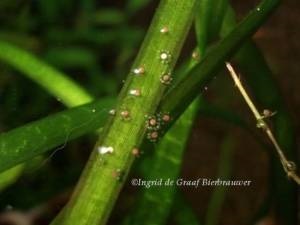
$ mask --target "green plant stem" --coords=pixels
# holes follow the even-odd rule
[[[180,117],[160,142],[156,148],[152,160],[150,160],[152,169],[150,170],[145,170],[144,180],[167,179],[176,180],[179,174],[179,170],[181,166],[182,162],[183,153],[185,149],[189,134],[191,130],[195,115],[199,107],[200,99],[198,96],[188,108]],[[134,212],[130,214],[126,221],[126,224],[140,224],[140,220],[144,220],[144,224],[157,224],[155,225],[165,224],[171,208],[176,192],[176,187],[161,188],[161,187],[144,189],[142,193],[138,198],[138,203],[134,208]],[[223,0],[214,0],[213,2],[205,1],[201,1],[197,10],[204,13],[199,17],[197,13],[197,21],[201,21],[196,25],[198,40],[198,48],[193,52],[193,56],[189,62],[184,64],[185,65],[176,76],[176,81],[187,75],[187,74],[198,62],[201,58],[200,56],[205,54],[206,47],[211,37],[207,39],[204,34],[210,33],[211,36],[214,31],[216,36],[217,35],[221,26],[225,11],[222,6],[224,5]],[[217,20],[213,20],[211,24],[212,11],[218,15]],[[153,208],[150,212],[146,209]],[[153,207],[154,205],[158,205],[159,202],[159,206]],[[164,198],[163,202],[159,201]],[[217,27],[214,29],[211,27]],[[210,32],[207,30],[213,30]]]
[[[239,90],[244,99],[256,118],[258,128],[262,128],[262,130],[266,133],[276,150],[283,167],[288,177],[292,178],[296,183],[300,185],[300,179],[296,173],[296,167],[292,161],[288,161],[284,153],[273,134],[269,126],[265,121],[264,116],[259,113],[256,107],[251,99],[247,93],[234,69],[233,68],[230,63],[226,63],[226,66],[236,86]]]
[[[138,76],[130,73],[120,94],[118,104],[116,110],[117,114],[108,123],[103,133],[102,139],[97,143],[86,168],[83,173],[74,193],[70,201],[52,224],[69,224],[76,225],[105,224],[129,170],[134,159],[134,155],[131,153],[133,148],[139,146],[145,132],[145,116],[153,114],[163,94],[166,85],[162,84],[160,80],[161,75],[172,71],[186,35],[187,35],[193,17],[196,4],[196,0],[189,0],[185,1],[177,0],[162,0],[153,20],[152,24],[132,69],[143,66],[146,74]],[[114,152],[110,155],[100,155],[96,149],[100,146],[110,146]],[[128,91],[138,88],[141,92],[141,96],[137,97],[128,95]],[[171,54],[168,56],[169,62],[165,63],[160,60],[160,54],[164,52]],[[159,31],[167,26],[170,32],[164,35]],[[122,112],[127,112],[131,115],[126,118],[122,117]]]
[[[166,179],[176,180],[179,174],[182,162],[183,155],[186,145],[199,105],[199,100],[197,97],[194,101],[175,123],[157,146],[151,162],[151,170],[147,170],[143,180],[154,180],[159,179],[168,180]],[[125,224],[136,225],[140,224],[140,221],[144,220],[143,225],[158,225],[165,224],[171,208],[176,190],[176,186],[164,187],[157,186],[159,187],[153,187],[143,190],[142,194],[138,197],[138,202],[133,213],[131,213]],[[146,209],[152,208],[151,212]],[[164,199],[163,203],[160,199]]]
[[[193,99],[197,95],[198,91],[203,89],[213,77],[220,68],[224,65],[224,61],[232,57],[236,50],[242,45],[243,41],[246,41],[269,16],[279,4],[279,0],[263,0],[243,21],[239,23],[237,27],[206,55],[201,62],[190,71],[189,75],[182,79],[180,83],[171,89],[164,98],[160,106],[160,111],[172,111],[174,117],[178,117],[187,106]]]
[[[197,98],[191,104],[159,142],[158,146],[155,146],[155,151],[151,158],[143,161],[142,169],[144,180],[166,179],[174,180],[178,177],[182,162],[183,155],[189,135],[199,107],[199,99]],[[178,191],[175,186],[164,189],[158,188],[143,189],[141,194],[138,198],[137,204],[134,208],[134,212],[129,214],[127,218],[124,221],[124,225],[128,224],[132,225],[140,223],[141,219],[145,221],[144,224],[157,224],[155,225],[165,224],[171,209],[175,195]],[[190,69],[198,62],[198,59],[192,58],[178,71],[175,77],[177,80],[185,76]],[[156,205],[160,199],[165,199],[165,201],[159,203],[159,207],[152,207]],[[146,209],[153,208],[150,212]],[[147,169],[151,166],[151,170]]]
[[[7,42],[0,40],[0,59],[26,75],[29,78],[38,84],[43,87],[50,93],[61,101],[67,106],[71,107],[87,103],[93,100],[92,96],[84,90],[78,85],[73,81],[65,75],[48,65],[43,62],[31,54]]]

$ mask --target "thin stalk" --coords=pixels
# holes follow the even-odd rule
[[[113,206],[122,187],[135,156],[132,151],[140,145],[146,131],[145,124],[145,117],[154,115],[158,104],[167,86],[167,82],[170,77],[183,43],[187,34],[193,18],[197,0],[162,0],[153,20],[152,24],[132,69],[120,94],[118,103],[116,109],[116,115],[108,122],[101,139],[96,145],[94,150],[70,201],[61,213],[57,217],[52,224],[76,225],[105,224]],[[104,154],[102,149],[109,149],[112,154]],[[168,75],[165,80],[162,75]],[[155,135],[151,137],[155,139]]]
[[[240,79],[236,74],[233,68],[230,63],[226,62],[226,66],[235,83],[235,84],[239,89],[239,90],[244,98],[249,107],[258,121],[261,120],[262,117],[256,108],[254,104],[250,98],[246,91],[243,87],[240,81]]]
[[[266,115],[261,115],[257,109],[255,105],[249,96],[247,92],[243,86],[239,78],[239,77],[230,63],[226,62],[226,66],[236,86],[239,90],[244,99],[254,115],[257,121],[257,127],[262,129],[267,135],[274,146],[277,152],[282,165],[288,177],[293,179],[296,183],[300,185],[300,179],[296,173],[296,166],[294,162],[290,161],[288,161],[283,151],[278,143],[269,126],[265,121]]]
[[[234,58],[238,62],[239,68],[242,73],[246,83],[253,92],[253,98],[261,105],[269,109],[276,110],[277,114],[272,121],[274,125],[274,134],[281,147],[285,150],[285,154],[290,158],[295,158],[297,147],[295,137],[295,128],[290,116],[286,109],[282,96],[276,83],[273,78],[273,74],[262,53],[253,41],[249,39],[249,40],[245,42]],[[282,168],[281,162],[277,160],[277,155],[272,153],[270,161],[270,173],[269,184],[271,192],[269,193],[276,206],[276,213],[278,218],[287,224],[292,225],[296,224],[296,183],[290,182],[286,178],[286,174]],[[229,5],[220,36],[222,37],[227,36],[236,25],[236,17],[233,9]],[[286,205],[283,209],[282,205]],[[264,211],[268,211],[265,208]]]

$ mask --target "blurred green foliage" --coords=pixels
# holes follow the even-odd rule
[[[89,0],[67,0],[63,1],[57,0],[46,1],[42,0],[27,0],[9,1],[3,0],[0,4],[0,39],[8,41],[32,52],[51,65],[65,72],[95,96],[99,97],[116,94],[129,67],[129,63],[140,44],[145,30],[132,20],[139,10],[146,5],[149,1],[128,1],[123,3],[107,4]],[[8,110],[2,110],[0,116],[2,121],[1,130],[6,130],[60,109],[58,102],[34,84],[26,80],[12,68],[1,63],[1,76],[0,81],[1,107]],[[16,116],[17,112],[22,112],[22,115]],[[30,96],[40,96],[34,99]],[[32,105],[29,109],[26,105]]]
[[[146,30],[148,19],[147,15],[143,15],[143,9],[150,4],[150,0],[132,0],[116,2],[87,0],[49,0],[0,0],[0,40],[8,42],[34,53],[43,61],[67,74],[96,98],[115,96],[120,88],[129,68],[130,63],[140,44]],[[73,141],[64,147],[65,151],[54,151],[56,155],[36,158],[28,165],[22,164],[0,174],[0,189],[1,193],[0,210],[9,205],[15,205],[23,209],[30,209],[36,205],[46,201],[63,190],[67,190],[77,179],[89,152],[75,152],[83,147],[90,150],[94,139],[93,135],[87,138]],[[5,63],[0,62],[0,132],[6,131],[63,109],[61,99],[55,99],[33,82],[24,78],[20,72]],[[204,48],[206,44],[217,40],[221,24],[217,17],[213,17],[212,10],[225,12],[227,1],[220,1],[219,5],[214,6],[207,1],[202,1],[203,5],[210,5],[201,9],[205,19],[200,21],[196,30],[199,47]],[[201,104],[200,113],[234,123],[248,130],[249,126],[235,114],[207,104],[203,100]],[[198,224],[197,219],[181,195],[177,193],[173,209],[178,224]],[[216,224],[221,206],[224,200],[226,189],[216,189],[212,196],[205,224]],[[225,142],[223,148],[225,157],[221,157],[221,162],[219,175],[226,178],[230,176],[232,139],[229,143]],[[258,83],[264,87],[257,86],[257,80],[252,78],[250,82],[259,98],[267,92],[277,92],[275,87],[266,83],[265,79]],[[249,44],[244,51],[250,53],[249,57],[257,54],[262,70],[266,70],[268,80],[270,73],[255,46]],[[280,93],[273,102],[277,102],[282,109],[283,122],[277,126],[283,127],[289,123],[289,117],[285,113],[281,104]],[[282,202],[288,201],[293,194],[288,185],[284,184],[288,189],[283,197]],[[283,212],[283,218],[293,213],[294,203]],[[291,135],[281,134],[282,142],[289,142],[293,135],[288,126]],[[178,135],[183,140],[179,150],[183,151],[186,139],[178,130]],[[172,176],[179,173],[180,163],[172,169]],[[166,148],[173,143],[165,141],[163,148]],[[202,30],[207,23],[213,24],[206,30]],[[254,66],[249,69],[249,74],[255,73]],[[17,179],[23,170],[23,175],[19,181]],[[162,193],[168,196],[174,192]],[[159,156],[152,161],[160,161]],[[269,106],[271,100],[265,99]],[[243,61],[243,57],[239,55],[239,60]],[[222,29],[229,29],[232,24]],[[10,189],[4,189],[11,185]],[[178,209],[178,203],[182,208]],[[140,214],[137,214],[138,222]],[[156,221],[160,219],[153,217]],[[181,158],[181,151],[178,157]],[[281,174],[279,179],[283,179]],[[174,199],[172,195],[170,201]],[[53,130],[55,135],[55,126]],[[63,177],[61,171],[64,171]]]

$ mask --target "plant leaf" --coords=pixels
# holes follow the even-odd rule
[[[82,135],[95,130],[102,126],[108,115],[108,112],[114,103],[114,99],[106,98],[90,104],[70,109],[28,124],[8,132],[0,134],[0,172],[10,168],[16,165],[32,158],[48,150],[61,144],[65,145],[68,140],[71,140]]]
[[[228,188],[227,186],[221,186],[223,185],[219,186],[216,186],[213,190],[207,209],[205,221],[205,225],[214,225],[219,224],[219,220],[220,214]],[[231,178],[232,170],[233,153],[234,147],[234,139],[230,135],[226,137],[221,145],[221,153],[219,159],[220,163],[219,164],[217,178],[221,179],[222,180],[228,180]]]
[[[54,96],[58,98],[66,105],[71,107],[93,101],[91,95],[89,94],[78,85],[65,75],[46,64],[31,54],[9,43],[0,40],[0,59],[5,62],[12,66],[46,89],[50,93]]]

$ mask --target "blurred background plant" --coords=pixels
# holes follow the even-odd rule
[[[179,190],[174,190],[163,216],[154,224],[241,224],[297,224],[296,198],[295,187],[285,177],[277,163],[278,159],[265,147],[267,142],[258,131],[252,131],[255,127],[251,115],[235,89],[228,75],[223,71],[202,93],[199,115],[194,124],[184,155],[178,154],[179,163],[174,168],[179,170],[182,162],[180,177],[195,179],[199,177],[227,177],[251,180],[252,186],[245,188],[231,188],[227,189],[203,187],[197,189],[184,187]],[[116,96],[123,82],[148,27],[158,1],[140,0],[117,1],[71,0],[19,0],[15,1],[4,0],[0,2],[0,40],[11,44],[34,54],[42,61],[65,73],[86,90],[87,99],[112,97]],[[253,43],[246,44],[234,60],[239,63],[242,74],[242,78],[252,91],[261,109],[265,107],[278,112],[272,121],[280,141],[286,148],[289,156],[296,160],[299,125],[300,102],[298,85],[300,80],[297,76],[299,72],[300,48],[298,41],[300,34],[296,29],[300,25],[299,2],[286,0],[268,23],[255,34],[255,39],[264,51],[270,70]],[[23,164],[5,172],[0,175],[0,224],[48,224],[65,203],[80,174],[95,141],[95,135],[91,134],[64,143],[50,154],[36,157],[28,163]],[[12,66],[0,60],[1,73],[0,78],[0,131],[5,132],[30,122],[66,109],[60,98],[54,98],[38,85]],[[200,25],[196,23],[197,38],[192,30],[177,66],[180,72],[193,47],[198,44],[200,48],[213,46],[218,39],[228,33],[235,24],[234,12],[228,9],[227,3],[223,0],[224,17],[222,30],[219,23],[209,26],[213,21],[200,20],[204,18],[215,18],[214,11],[204,2],[199,14]],[[146,200],[142,203],[138,203],[137,199],[143,199],[140,188],[131,186],[129,181],[121,195],[108,224],[121,224],[136,213],[138,219],[149,207]],[[167,170],[173,167],[163,167],[167,162],[156,160],[158,156],[148,152],[141,157],[130,177],[136,176],[155,178],[148,171],[152,162],[162,163],[161,169]],[[231,1],[237,18],[241,18],[258,3],[256,1]],[[203,27],[216,27],[214,31]],[[184,139],[183,146],[176,147],[184,150]]]

